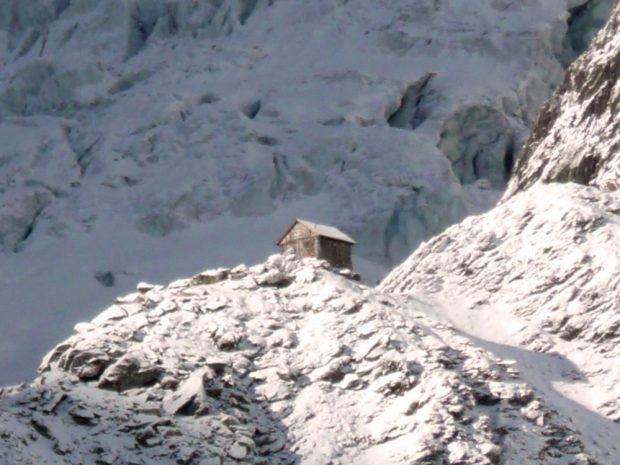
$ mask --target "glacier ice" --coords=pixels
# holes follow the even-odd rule
[[[515,153],[540,104],[561,79],[562,67],[557,57],[565,33],[568,7],[563,0],[529,3],[487,0],[465,3],[396,0],[380,7],[374,2],[289,1],[192,0],[107,2],[88,0],[38,2],[9,0],[0,5],[0,161],[0,188],[6,200],[41,192],[48,200],[30,230],[10,221],[2,235],[8,245],[0,263],[2,274],[15,276],[11,283],[0,284],[0,296],[16,315],[47,304],[38,324],[24,324],[21,338],[40,327],[58,328],[39,340],[49,345],[84,311],[94,312],[108,297],[141,279],[160,281],[197,271],[208,263],[220,265],[260,261],[274,249],[273,239],[296,215],[342,226],[360,240],[354,260],[372,282],[424,240],[466,216],[487,209],[499,197],[512,150],[507,136],[475,158],[476,150],[455,139],[450,143],[472,163],[457,169],[437,147],[443,127],[465,108],[493,108],[503,115],[498,119],[514,137]],[[104,288],[92,277],[99,270],[114,270],[115,288]],[[58,295],[51,283],[74,282],[79,296]],[[431,72],[433,76],[419,97],[415,86]],[[391,121],[410,130],[392,127],[387,120],[403,104],[403,113]],[[28,232],[17,254],[9,251]],[[457,124],[456,134],[467,134],[467,129]],[[499,126],[482,131],[493,137]],[[37,302],[27,289],[38,288]],[[53,315],[60,314],[65,322],[56,324]]]

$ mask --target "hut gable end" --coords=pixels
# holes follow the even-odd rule
[[[289,229],[281,238],[278,242],[278,245],[282,245],[302,239],[316,236],[311,229],[299,222],[295,222]]]

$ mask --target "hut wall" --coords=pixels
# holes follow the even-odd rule
[[[317,256],[319,258],[327,260],[331,265],[335,267],[352,269],[351,254],[351,244],[323,237],[319,238],[319,248]]]
[[[299,257],[316,257],[318,252],[317,245],[317,238],[313,236],[312,231],[303,225],[298,223],[293,227],[283,239],[280,244],[280,249],[282,253],[292,252]]]
[[[317,257],[317,245],[316,247],[317,240],[313,236],[308,238],[304,238],[284,243],[280,247],[281,253],[287,253],[292,252],[298,257]]]
[[[285,237],[282,242],[285,243],[295,241],[313,236],[312,231],[301,223],[296,223],[290,230]]]

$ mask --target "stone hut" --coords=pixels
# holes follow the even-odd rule
[[[353,239],[335,227],[313,223],[306,220],[296,219],[294,223],[290,226],[277,242],[280,249],[281,253],[293,253],[298,257],[313,257],[326,260],[334,267],[352,269],[351,253],[352,247],[355,243]]]

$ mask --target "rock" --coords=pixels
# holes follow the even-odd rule
[[[176,378],[168,374],[162,377],[160,381],[160,386],[164,389],[174,389],[178,386],[179,382]]]
[[[344,379],[346,373],[351,370],[350,365],[351,361],[349,357],[344,357],[332,361],[326,366],[316,369],[312,374],[311,379],[318,380],[327,381],[331,383],[337,383]]]
[[[344,389],[354,389],[359,386],[360,386],[361,382],[361,380],[357,374],[353,373],[349,373],[345,375],[340,383],[340,386]]]
[[[214,370],[215,373],[219,375],[223,373],[227,367],[231,366],[230,360],[222,357],[211,356],[213,357],[208,357],[206,361],[205,360],[205,365]]]
[[[30,424],[36,432],[42,436],[47,439],[52,439],[52,435],[49,426],[45,423],[43,419],[39,418],[34,418],[30,420]]]
[[[163,372],[162,368],[154,365],[142,354],[138,353],[132,354],[130,353],[122,357],[115,363],[107,368],[102,375],[98,384],[100,388],[113,389],[120,391],[138,387],[149,386],[155,383],[159,378]]]
[[[122,307],[118,305],[113,305],[105,310],[92,320],[92,324],[96,326],[101,326],[112,321],[116,321],[127,317],[128,313]]]
[[[113,287],[115,284],[115,275],[111,272],[103,272],[99,271],[101,272],[96,272],[94,275],[95,279],[102,285],[105,287]]]
[[[240,340],[240,336],[234,333],[230,332],[224,332],[215,336],[216,346],[217,344],[218,349],[225,351],[231,351],[237,349]]]
[[[198,413],[203,414],[207,412],[209,403],[207,395],[206,388],[215,378],[215,372],[209,368],[203,368],[193,373],[183,382],[179,386],[174,393],[167,395],[162,402],[162,407],[165,412],[172,415],[192,415]]]
[[[227,448],[227,454],[232,458],[236,460],[243,460],[248,456],[249,452],[246,447],[246,446],[238,443],[234,443]]]
[[[267,343],[270,348],[281,347],[289,349],[297,346],[298,342],[297,338],[293,332],[287,329],[283,328],[275,331],[267,338]]]
[[[210,270],[196,275],[191,279],[192,284],[197,285],[210,285],[228,279],[231,270],[221,268],[216,270]]]
[[[96,325],[92,324],[93,323],[79,322],[81,323],[77,323],[74,327],[74,331],[77,333],[86,333],[95,329],[96,329]]]
[[[95,426],[97,423],[97,416],[93,412],[88,410],[84,408],[75,408],[68,411],[71,417],[76,423],[80,425],[91,426]]]
[[[483,455],[488,458],[491,463],[495,465],[500,463],[501,459],[501,448],[495,444],[489,443],[485,443],[480,445],[480,449]]]
[[[113,362],[112,358],[102,350],[89,348],[85,349],[73,348],[63,354],[59,361],[59,367],[64,370],[74,372],[81,380],[88,380],[97,379],[102,372]]]
[[[507,401],[514,405],[522,406],[526,405],[534,399],[534,393],[532,389],[526,385],[509,383],[491,382],[489,384],[489,390],[494,396]]]
[[[271,270],[266,273],[257,277],[256,281],[259,285],[279,288],[283,288],[289,286],[292,282],[291,278],[285,273],[279,270]]]
[[[136,289],[138,292],[143,294],[149,291],[155,287],[154,285],[144,282],[139,282],[136,287]]]
[[[243,264],[242,264],[230,270],[230,279],[236,280],[241,279],[246,276],[247,276],[249,271],[247,266]]]
[[[220,310],[224,308],[228,305],[228,299],[222,296],[209,296],[200,307],[204,309],[212,312]]]

